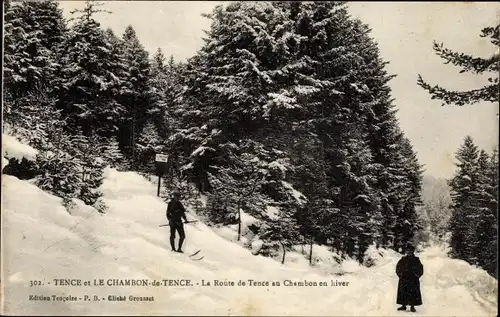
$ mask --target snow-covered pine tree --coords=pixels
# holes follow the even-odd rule
[[[498,277],[498,195],[498,183],[499,173],[498,148],[495,148],[491,156],[486,173],[488,184],[486,188],[487,194],[484,202],[488,209],[481,215],[480,222],[478,226],[478,230],[481,234],[478,238],[478,244],[481,251],[478,264],[489,273],[496,278]]]
[[[42,144],[49,142],[53,139],[57,138],[57,134],[62,132],[61,128],[66,124],[61,118],[60,111],[55,108],[56,99],[51,96],[50,88],[45,85],[38,85],[38,87],[28,92],[22,97],[18,98],[14,104],[17,108],[16,115],[12,116],[5,122],[5,126],[9,129],[12,134],[20,138],[25,142],[35,148],[40,148]],[[12,123],[10,119],[15,119]]]
[[[63,110],[63,114],[68,123],[68,130],[76,135],[81,130],[85,136],[90,136],[95,130],[100,136],[111,137],[116,135],[118,121],[123,115],[124,111],[122,105],[116,100],[122,83],[119,76],[120,70],[120,60],[100,25],[94,18],[95,13],[104,11],[98,8],[102,4],[92,1],[86,1],[85,9],[72,11],[73,14],[78,14],[66,40],[63,44],[62,58],[63,70],[63,77],[60,82],[60,86],[58,107]]]
[[[37,169],[40,174],[35,179],[35,183],[38,187],[63,199],[63,205],[68,209],[72,204],[71,199],[76,198],[78,195],[82,184],[81,179],[78,175],[79,166],[79,162],[73,157],[67,153],[55,147],[48,147],[40,149],[36,161]]]
[[[379,51],[374,42],[368,36],[369,28],[358,21],[353,21],[352,26],[359,40],[366,38],[358,46],[358,56],[363,59],[366,66],[360,69],[358,75],[362,83],[354,83],[354,89],[359,92],[358,96],[368,133],[373,160],[372,166],[378,183],[375,187],[380,194],[382,210],[385,221],[381,244],[398,249],[408,243],[412,243],[412,239],[417,230],[416,223],[416,208],[420,202],[421,177],[422,171],[415,154],[411,148],[411,144],[400,130],[398,121],[395,115],[396,111],[391,99],[388,83],[394,76],[388,75],[384,69],[386,64],[379,56]]]
[[[450,255],[454,257],[468,261],[470,260],[473,246],[473,237],[470,233],[475,229],[473,225],[474,209],[477,205],[477,188],[479,175],[478,166],[478,149],[470,135],[464,138],[464,142],[457,152],[456,156],[457,162],[457,171],[455,175],[451,180],[449,184],[452,190],[452,215],[450,221],[451,238],[450,243],[451,250]]]
[[[82,184],[82,178],[79,176],[81,163],[77,158],[66,150],[75,148],[74,147],[71,137],[66,134],[60,126],[52,125],[46,130],[50,137],[41,141],[37,146],[38,154],[35,161],[36,167],[36,171],[35,184],[42,189],[51,193],[63,199],[63,205],[68,209],[72,204],[72,199],[78,197]]]
[[[99,144],[99,156],[104,160],[105,164],[120,170],[129,170],[129,166],[125,160],[123,155],[119,147],[118,141],[114,138],[110,138],[101,141],[101,144]]]
[[[498,218],[498,189],[499,167],[498,146],[492,152],[487,172],[486,172],[489,182],[489,186],[488,190],[489,196],[489,200],[487,204],[491,211],[494,215],[497,220]]]
[[[152,123],[147,123],[141,132],[137,141],[137,157],[139,162],[137,166],[140,170],[149,174],[155,174],[155,154],[163,152],[163,142],[160,138],[157,131],[156,126]]]
[[[330,121],[322,131],[328,131],[326,140],[338,138],[338,129],[347,123],[356,123],[367,132],[372,155],[372,163],[371,175],[377,179],[376,190],[380,192],[382,213],[376,209],[374,213],[384,215],[384,231],[379,244],[396,248],[407,242],[396,240],[396,214],[403,209],[406,197],[402,193],[407,180],[404,168],[406,162],[400,142],[403,137],[399,127],[390,95],[390,89],[387,84],[393,76],[387,74],[384,68],[386,63],[380,58],[376,43],[369,36],[370,29],[358,20],[350,17],[345,4],[324,2],[316,4],[294,5],[299,9],[297,25],[299,33],[308,38],[309,42],[301,38],[309,67],[304,70],[302,77],[312,83],[315,91],[310,98],[312,107],[321,112],[325,119]],[[334,158],[336,154],[332,151],[333,159],[327,161],[336,162],[331,166],[332,174],[340,160]],[[322,106],[316,105],[319,100]]]
[[[151,59],[151,75],[150,84],[151,90],[152,106],[149,112],[150,119],[155,125],[161,138],[166,138],[171,134],[174,128],[175,124],[173,117],[172,111],[175,107],[177,97],[182,90],[181,80],[182,72],[181,68],[174,61],[172,55],[167,63],[162,51],[159,47]]]
[[[99,156],[104,143],[103,138],[95,134],[88,137],[82,134],[80,134],[71,136],[72,148],[65,149],[69,154],[73,156],[78,163],[79,171],[78,175],[81,186],[77,197],[89,205],[94,205],[102,194],[98,189],[104,180],[103,171],[106,163],[103,158]]]
[[[173,55],[170,55],[168,62],[168,67],[171,69],[175,67],[175,60]]]
[[[173,68],[175,65],[173,58],[173,56],[171,56],[169,61],[167,65],[165,54],[164,56],[164,54],[161,48],[157,48],[156,52],[155,53],[152,57],[151,66],[151,73],[153,76],[162,74],[166,74],[168,68]]]
[[[482,267],[494,276],[497,276],[497,228],[497,222],[498,212],[496,202],[498,182],[498,161],[496,150],[491,157],[483,150],[479,151],[471,137],[467,136],[457,153],[458,169],[454,177],[450,182],[453,202],[452,209],[453,213],[450,221],[451,239],[450,243],[452,256]]]
[[[25,1],[15,3],[6,8],[5,16],[4,53],[4,104],[5,126],[12,133],[38,150],[40,154],[33,172],[33,166],[21,164],[26,173],[46,174],[46,179],[37,179],[43,182],[45,188],[51,187],[56,192],[68,194],[71,190],[64,189],[65,185],[60,185],[61,175],[51,179],[52,172],[59,174],[55,169],[58,164],[50,165],[49,160],[53,162],[64,161],[64,155],[59,153],[59,149],[52,146],[61,132],[63,122],[60,118],[60,113],[54,107],[56,100],[54,93],[54,83],[59,75],[58,59],[60,46],[67,32],[66,25],[57,2],[49,1]],[[61,169],[66,171],[71,170],[68,164],[61,163]]]
[[[282,254],[281,259],[281,263],[284,264],[286,260],[286,252],[295,244],[300,241],[300,235],[298,229],[298,225],[295,218],[293,216],[289,211],[284,211],[280,210],[279,214],[272,218],[266,220],[265,224],[259,229],[259,238],[267,242],[270,241],[270,243],[277,241],[281,247]]]
[[[491,164],[496,158],[490,158],[488,154],[482,149],[479,154],[478,163],[477,196],[477,203],[479,204],[472,209],[473,213],[470,226],[472,230],[470,234],[473,238],[469,262],[477,265],[485,269],[491,274],[496,274],[496,263],[497,229],[496,218],[497,210],[492,209],[492,202],[495,198],[492,194]]]
[[[422,225],[418,220],[418,214],[417,209],[422,206],[422,200],[421,196],[422,188],[422,178],[423,173],[422,166],[419,161],[408,138],[403,137],[401,140],[401,151],[405,161],[403,169],[405,182],[404,181],[405,196],[402,212],[398,215],[398,223],[401,229],[401,235],[398,241],[401,241],[401,245],[406,242],[415,245],[417,244],[418,233],[424,229]]]
[[[119,98],[125,109],[125,113],[120,120],[120,144],[125,151],[125,155],[129,158],[135,167],[138,163],[138,159],[136,151],[136,145],[140,132],[148,119],[148,113],[151,106],[150,73],[150,68],[149,55],[140,42],[133,27],[128,25],[122,37],[122,51],[126,69],[126,74],[123,83]]]
[[[168,82],[167,71],[168,73],[168,68],[166,64],[166,59],[161,48],[158,48],[151,59],[150,66],[150,71],[151,75],[150,82],[152,97],[152,105],[149,113],[157,128],[163,132],[165,130],[166,122],[165,114],[168,103],[166,100],[168,92]],[[167,135],[162,133],[164,137]]]
[[[107,163],[104,158],[109,158],[106,139],[94,135],[90,137],[83,136],[82,134],[70,136],[60,130],[59,133],[47,143],[43,143],[40,148],[40,154],[37,158],[38,173],[37,182],[42,188],[51,192],[65,199],[78,198],[82,200],[89,205],[95,205],[101,194],[98,189],[102,183],[103,179],[103,170]],[[58,163],[66,176],[56,171]],[[103,205],[97,206],[101,212],[106,207]]]
[[[342,3],[324,2],[320,3],[292,3],[288,5],[291,18],[295,21],[295,31],[299,36],[295,58],[300,62],[296,68],[295,80],[300,84],[290,96],[299,101],[305,114],[314,124],[314,132],[318,134],[325,150],[325,159],[328,163],[325,171],[334,181],[329,184],[330,191],[335,193],[337,207],[352,203],[347,196],[339,197],[340,193],[345,193],[350,185],[341,177],[340,166],[349,165],[342,152],[344,145],[347,149],[358,146],[355,142],[351,142],[349,134],[339,133],[348,124],[360,127],[362,133],[368,133],[368,144],[373,152],[364,163],[370,166],[367,178],[379,181],[369,191],[372,197],[382,196],[385,213],[381,213],[379,204],[374,201],[371,219],[378,223],[384,215],[384,226],[390,230],[382,230],[385,237],[381,237],[379,243],[393,246],[402,242],[394,241],[397,222],[396,218],[397,210],[403,210],[405,196],[400,191],[406,183],[406,177],[403,169],[405,160],[401,147],[396,145],[402,137],[390,103],[388,81],[392,78],[384,70],[385,63],[380,59],[378,49],[369,35],[369,28],[358,20],[351,18],[348,13],[346,5]],[[338,216],[340,221],[346,210],[341,210]],[[380,144],[379,140],[385,138],[385,144]],[[343,228],[348,229],[345,222]]]
[[[294,171],[291,180],[299,191],[304,195],[305,202],[297,206],[296,211],[293,216],[297,223],[298,232],[304,239],[303,243],[309,245],[309,257],[310,263],[312,265],[313,243],[332,244],[334,248],[340,250],[342,246],[343,231],[344,225],[334,222],[339,219],[340,209],[335,206],[331,196],[337,192],[328,190],[327,177],[325,173],[324,151],[322,147],[322,143],[316,134],[308,132],[297,126],[293,147],[291,153],[291,160]]]
[[[60,69],[58,64],[60,44],[64,39],[67,31],[65,21],[56,1],[24,1],[10,5],[5,11],[4,58],[4,109],[5,121],[12,126],[18,126],[22,129],[30,129],[40,114],[52,114],[53,98],[52,100],[54,82]],[[46,101],[50,99],[51,103],[41,102],[42,98]]]
[[[73,136],[65,133],[60,125],[48,125],[47,133],[49,137],[43,139],[38,143],[34,143],[39,153],[36,159],[36,172],[35,183],[41,188],[63,198],[66,208],[71,205],[70,200],[77,197],[89,205],[92,205],[102,212],[106,207],[103,203],[95,204],[101,196],[99,188],[103,180],[103,169],[108,165],[115,167],[121,167],[121,156],[116,141],[95,136],[87,137],[80,135]]]
[[[313,217],[323,228],[314,235],[318,241],[326,241],[328,237],[339,237],[340,210],[337,206],[348,201],[338,201],[339,193],[350,185],[342,185],[339,171],[346,159],[335,146],[344,144],[348,152],[357,146],[350,144],[347,134],[339,140],[339,133],[346,124],[358,125],[367,136],[372,158],[367,160],[369,173],[363,177],[378,180],[369,193],[375,198],[380,191],[386,213],[374,202],[374,210],[368,219],[379,224],[384,215],[384,225],[391,225],[390,230],[382,231],[387,236],[379,239],[379,244],[400,243],[394,241],[398,212],[403,210],[406,197],[403,193],[409,182],[403,165],[407,162],[399,141],[403,138],[391,104],[387,82],[392,78],[384,70],[385,63],[381,60],[375,43],[368,36],[369,28],[348,15],[345,4],[339,3],[281,3],[237,4],[217,8],[212,15],[213,23],[205,45],[197,56],[190,60],[186,92],[182,96],[183,121],[186,128],[180,131],[171,139],[176,140],[177,148],[185,148],[184,153],[186,171],[198,178],[213,166],[228,164],[227,158],[221,160],[219,153],[221,145],[230,140],[237,144],[242,138],[249,138],[288,153],[292,139],[291,132],[294,124],[309,126],[303,132],[316,134],[319,142],[316,161],[327,162],[318,167],[317,174],[325,179],[323,194],[310,202],[321,213]],[[263,186],[267,195],[279,191]],[[318,221],[318,217],[331,220],[322,223]],[[194,151],[202,144],[204,151]],[[189,152],[203,154],[191,156]],[[336,178],[337,186],[330,180]],[[231,49],[237,44],[238,50]],[[301,186],[296,181],[293,186]]]
[[[170,149],[181,149],[181,153],[175,155],[187,174],[195,180],[202,191],[208,189],[207,174],[211,166],[231,163],[229,158],[223,158],[221,147],[225,144],[235,143],[237,146],[243,139],[251,139],[262,144],[269,145],[271,127],[276,126],[275,121],[264,120],[264,107],[271,99],[275,99],[278,95],[267,95],[275,89],[271,77],[276,68],[282,67],[287,59],[284,59],[282,38],[285,32],[282,25],[287,19],[269,3],[254,3],[236,2],[225,7],[219,6],[209,16],[213,22],[204,45],[198,54],[190,60],[185,73],[185,89],[173,114],[181,113],[179,128],[171,139]],[[277,157],[269,157],[271,163]],[[260,152],[251,154],[262,156]],[[266,151],[272,149],[263,147]],[[254,149],[262,149],[258,146]]]
[[[365,251],[380,236],[383,229],[382,225],[382,221],[379,209],[378,193],[375,187],[376,183],[370,148],[368,146],[366,134],[359,130],[359,126],[347,125],[342,138],[345,143],[340,147],[341,151],[339,151],[343,157],[343,162],[339,165],[337,180],[342,180],[336,185],[340,188],[339,203],[339,207],[342,211],[343,220],[346,225],[345,247],[341,251],[346,252],[349,256],[357,258],[362,263]]]
[[[111,28],[107,28],[104,32],[105,39],[109,46],[111,50],[109,55],[113,56],[113,61],[115,62],[113,75],[121,79],[121,83],[117,86],[120,90],[123,89],[124,81],[128,73],[127,64],[125,58],[123,54],[123,40],[119,38]]]
[[[213,190],[208,195],[209,200],[213,198],[223,204],[211,210],[207,210],[212,220],[221,223],[229,223],[235,220],[238,225],[238,241],[241,237],[241,212],[245,211],[260,218],[265,209],[265,202],[264,198],[260,193],[261,189],[266,173],[258,157],[249,154],[239,150],[235,144],[228,144],[223,147],[232,158],[232,165],[214,167],[216,174],[208,174],[209,180]]]
[[[5,88],[11,91],[16,97],[33,88],[45,80],[53,79],[57,59],[56,52],[66,33],[66,24],[56,1],[20,1],[22,2],[11,4],[5,13],[5,48],[4,52],[5,60],[4,66]]]

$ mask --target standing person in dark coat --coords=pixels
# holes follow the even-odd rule
[[[396,273],[399,278],[397,298],[397,304],[403,305],[397,309],[400,311],[405,311],[407,304],[411,306],[411,311],[416,313],[415,306],[422,305],[422,300],[421,295],[419,278],[423,275],[423,266],[418,257],[414,255],[415,248],[412,246],[408,246],[406,255],[399,260],[396,267]]]
[[[187,221],[185,213],[185,209],[180,200],[180,196],[181,196],[179,192],[174,192],[172,200],[168,204],[166,214],[167,220],[168,218],[170,229],[170,243],[172,250],[178,252],[182,253],[182,245],[184,241],[185,237],[183,222],[182,220]],[[177,250],[175,247],[175,236],[176,230],[179,234],[179,242]]]

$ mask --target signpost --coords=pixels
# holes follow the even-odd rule
[[[160,162],[167,163],[168,161],[168,155],[162,154],[156,154],[156,162]]]
[[[167,171],[167,169],[168,155],[164,154],[156,154],[155,160],[156,162],[156,168],[158,176],[158,185],[157,194],[158,198],[160,196],[161,180],[162,175]]]

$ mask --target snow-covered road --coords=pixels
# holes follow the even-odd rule
[[[328,274],[319,269],[309,267],[306,260],[281,264],[273,259],[252,255],[250,251],[222,237],[201,222],[186,226],[187,239],[185,245],[186,254],[200,249],[205,259],[194,262],[185,255],[171,252],[168,243],[168,227],[159,228],[159,224],[165,223],[165,203],[156,196],[156,185],[133,172],[119,172],[109,169],[102,189],[109,209],[103,215],[80,202],[69,214],[61,205],[59,199],[42,191],[30,183],[11,176],[3,176],[2,201],[3,267],[2,276],[3,314],[77,315],[156,315],[311,315],[402,316],[409,313],[397,312],[395,303],[397,280],[394,271],[399,255],[391,251],[384,250],[376,265],[370,268],[360,267],[349,261],[349,273],[339,276]],[[482,271],[463,262],[447,258],[440,247],[432,247],[418,254],[424,266],[424,275],[421,280],[424,305],[417,308],[416,316],[495,316],[497,307],[497,281]],[[189,279],[193,286],[56,286],[54,279],[81,279],[81,283],[112,279],[146,279],[150,281],[168,279]],[[72,296],[76,301],[54,301],[30,300],[29,296]],[[284,286],[285,280],[296,281],[325,282],[328,286]],[[280,286],[249,286],[249,280],[265,282],[279,282]],[[129,296],[154,297],[154,301],[130,301]],[[236,286],[215,286],[213,281],[234,282]],[[110,301],[109,296],[126,296],[127,301]],[[331,286],[332,281],[346,282],[348,286]],[[82,301],[85,295],[100,301]],[[239,280],[245,281],[247,286],[238,286]],[[32,280],[41,284],[30,286]],[[209,281],[212,286],[201,286]]]

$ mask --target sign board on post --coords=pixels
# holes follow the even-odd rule
[[[156,162],[162,162],[167,163],[168,161],[168,155],[162,154],[156,154]]]
[[[155,160],[156,162],[156,168],[158,176],[158,185],[157,194],[158,198],[160,194],[161,181],[161,177],[163,174],[167,172],[168,164],[167,166],[168,159],[168,155],[162,154],[156,154]]]
[[[158,175],[161,175],[167,172],[168,166],[168,160],[169,156],[164,154],[156,154],[155,160],[156,162],[156,170]]]

